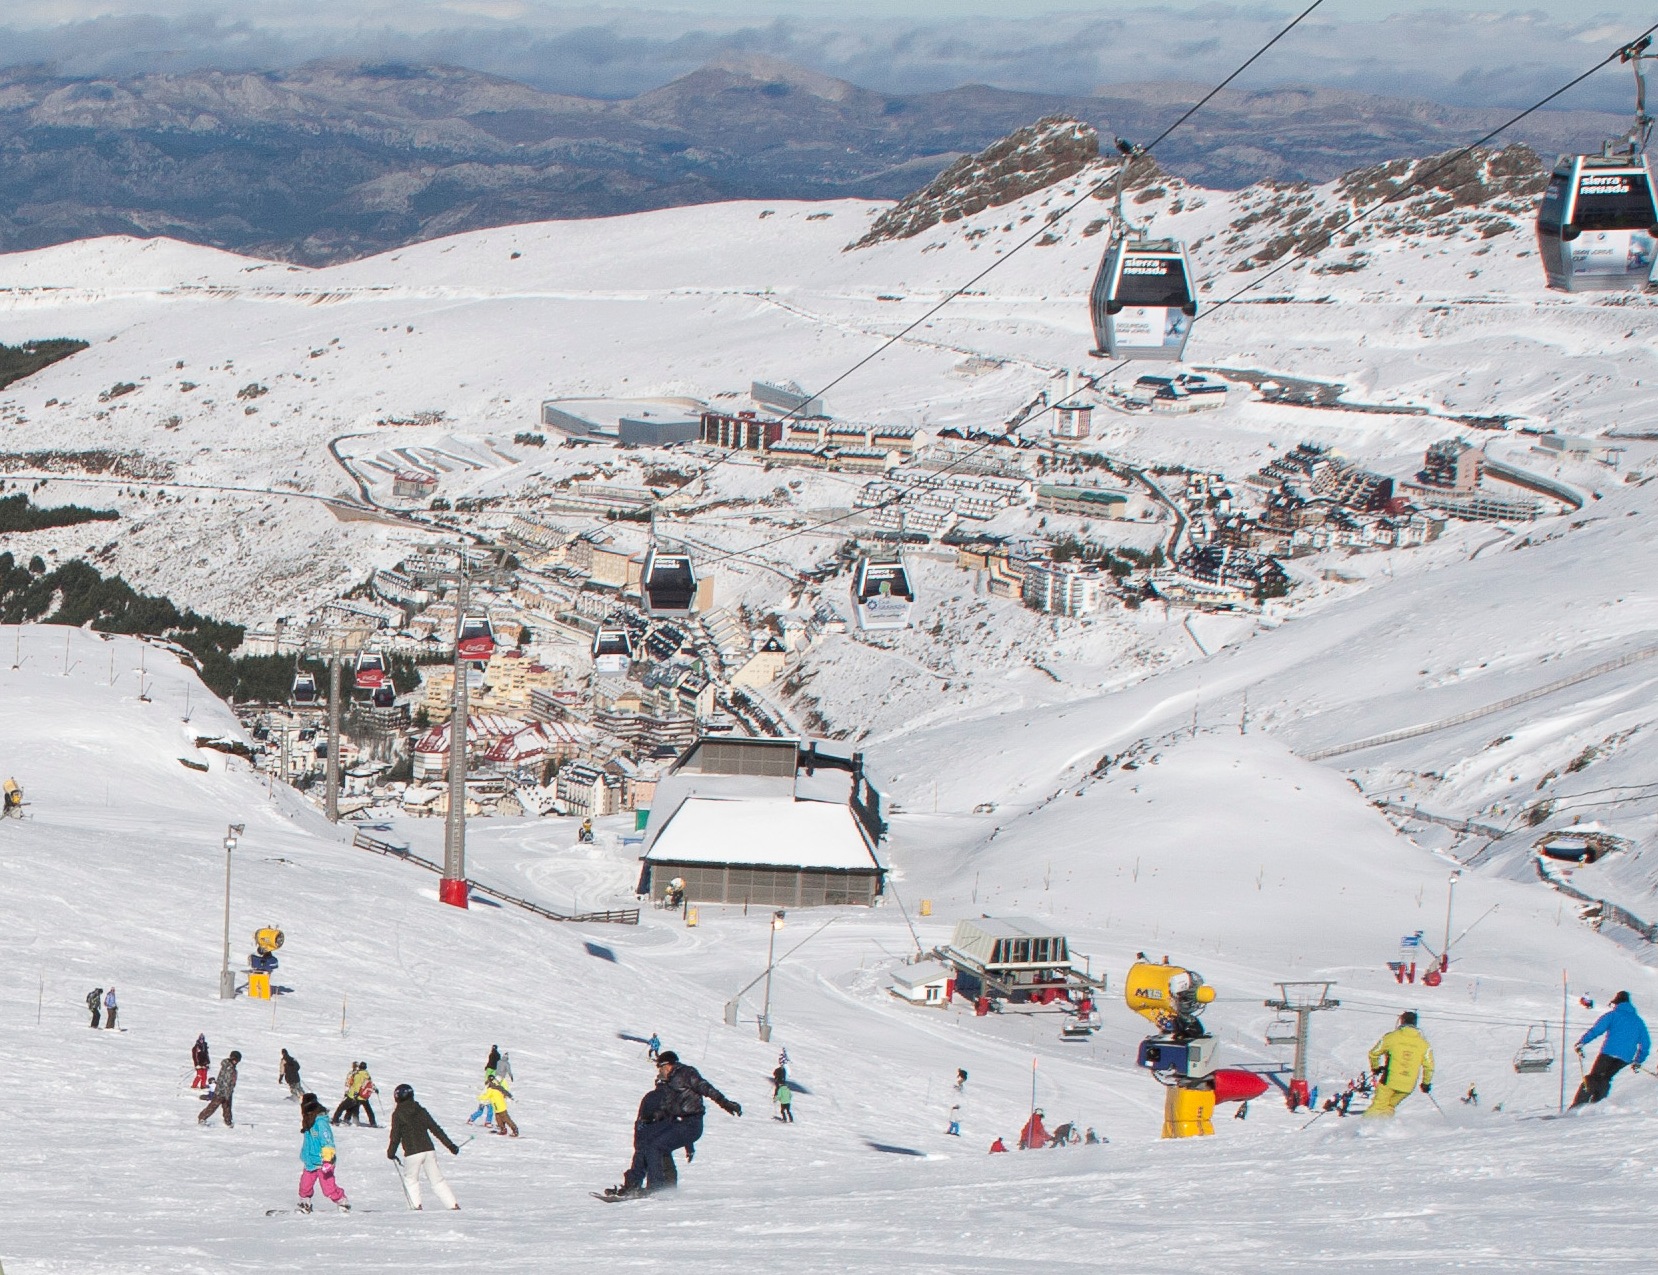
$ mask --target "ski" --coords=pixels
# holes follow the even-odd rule
[[[273,1208],[265,1211],[266,1217],[286,1214],[295,1215],[302,1215],[299,1210],[292,1208]],[[364,1208],[359,1208],[354,1205],[351,1209],[347,1211],[349,1215],[372,1213],[379,1210]],[[325,1216],[331,1213],[338,1215],[340,1211],[336,1209],[326,1210],[314,1210],[312,1215],[319,1216]]]

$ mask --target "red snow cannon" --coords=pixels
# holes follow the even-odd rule
[[[1246,1102],[1258,1097],[1268,1089],[1268,1081],[1258,1073],[1237,1069],[1219,1069],[1213,1073],[1215,1101],[1217,1105],[1234,1102]]]

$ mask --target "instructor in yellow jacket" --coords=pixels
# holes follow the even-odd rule
[[[1367,1117],[1392,1117],[1398,1106],[1420,1082],[1421,1092],[1430,1093],[1435,1061],[1430,1044],[1417,1028],[1417,1014],[1407,1010],[1400,1017],[1398,1027],[1381,1038],[1369,1052],[1369,1064],[1378,1077],[1370,1107],[1363,1113]]]

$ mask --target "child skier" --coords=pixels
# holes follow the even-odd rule
[[[378,1128],[376,1114],[372,1105],[372,1099],[377,1091],[367,1067],[366,1061],[358,1062],[358,1087],[356,1095],[359,1105],[356,1122],[360,1124],[362,1115],[366,1115],[368,1124],[371,1128]]]
[[[793,1123],[792,1106],[792,1090],[789,1083],[785,1080],[778,1084],[775,1093],[775,1099],[778,1105],[780,1113],[778,1119],[785,1123]]]
[[[343,1097],[331,1117],[331,1124],[357,1123],[360,1104],[358,1093],[360,1064],[353,1061],[344,1085]]]
[[[495,1121],[497,1135],[519,1137],[519,1129],[506,1108],[511,1095],[498,1076],[491,1076],[479,1097],[482,1102],[490,1107]]]
[[[191,1050],[192,1064],[196,1068],[191,1087],[195,1089],[205,1089],[208,1083],[207,1072],[210,1065],[209,1047],[204,1034],[199,1034]]]
[[[324,1107],[314,1094],[307,1093],[301,1098],[302,1142],[300,1154],[302,1170],[299,1186],[298,1210],[303,1213],[311,1213],[313,1189],[319,1184],[325,1197],[335,1202],[340,1212],[349,1212],[351,1207],[342,1189],[335,1180],[335,1166],[336,1152],[331,1125]]]

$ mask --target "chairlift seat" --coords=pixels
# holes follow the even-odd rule
[[[1524,1042],[1514,1057],[1513,1064],[1514,1070],[1520,1074],[1533,1074],[1549,1071],[1555,1060],[1555,1050],[1548,1038],[1547,1028],[1539,1025],[1529,1028]]]

